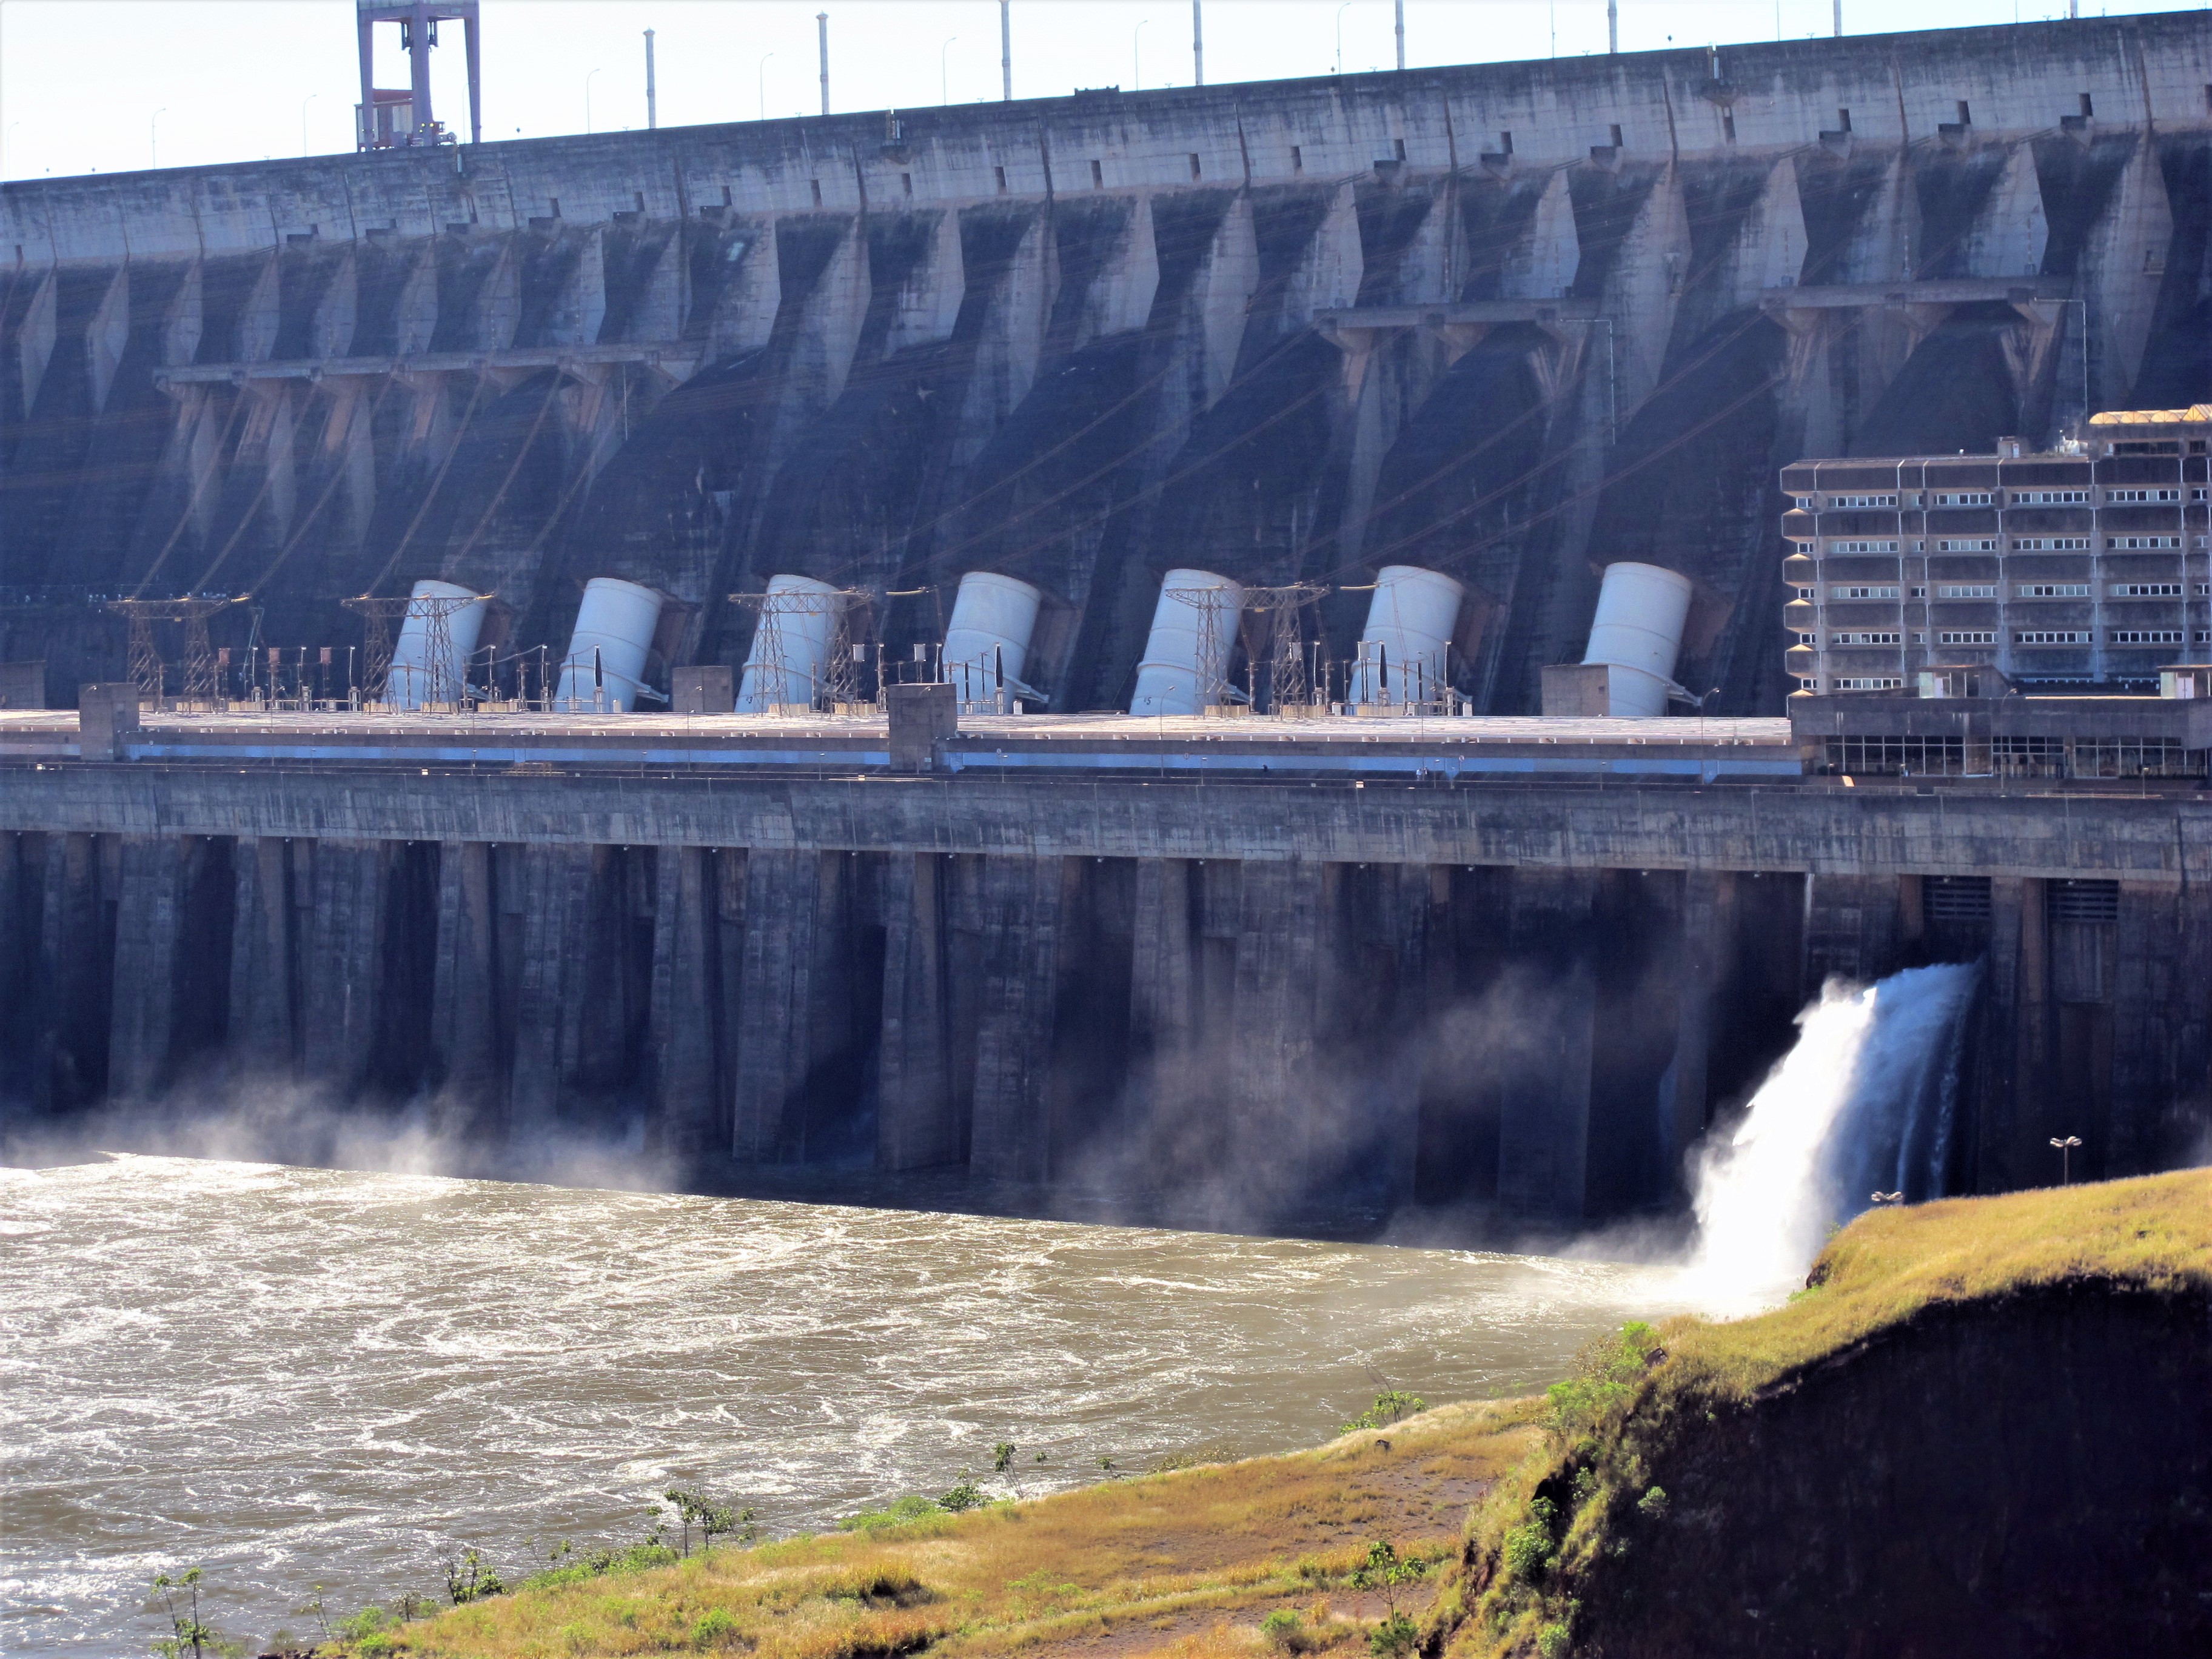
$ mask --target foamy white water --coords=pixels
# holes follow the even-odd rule
[[[1799,1016],[1800,1039],[1757,1092],[1730,1143],[1709,1149],[1698,1172],[1694,1203],[1699,1229],[1691,1272],[1700,1297],[1726,1304],[1765,1306],[1801,1283],[1832,1227],[1869,1206],[1875,1182],[1917,1199],[1940,1189],[1958,1024],[1973,992],[1974,968],[1944,964],[1905,970],[1864,988],[1833,980]]]
[[[248,1641],[312,1627],[293,1612],[319,1582],[337,1610],[433,1587],[439,1548],[473,1543],[504,1568],[526,1567],[553,1540],[635,1537],[654,1493],[680,1480],[756,1505],[775,1532],[817,1528],[872,1501],[988,1472],[994,1441],[1016,1442],[1024,1492],[1100,1478],[1101,1455],[1127,1471],[1194,1448],[1243,1455],[1316,1443],[1387,1382],[1438,1401],[1522,1392],[1553,1379],[1594,1332],[1681,1305],[1674,1273],[1590,1262],[128,1156],[86,1166],[0,1175],[0,1648],[11,1652],[139,1653],[165,1629],[144,1606],[155,1572],[204,1564],[216,1626]]]

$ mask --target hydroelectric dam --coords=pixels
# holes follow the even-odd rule
[[[271,1085],[365,1120],[413,1105],[464,1146],[623,1135],[696,1172],[931,1170],[1108,1194],[1226,1188],[1220,1214],[1261,1224],[1337,1201],[1463,1205],[1561,1228],[1679,1204],[1688,1149],[1759,1082],[1822,981],[1942,960],[1982,965],[1922,1195],[2048,1180],[2051,1136],[2081,1136],[2074,1169],[2117,1176],[2196,1156],[2212,1127],[2210,697],[1820,696],[1788,699],[1784,468],[1804,459],[2046,447],[2097,410],[2185,408],[2212,389],[2212,24],[2173,14],[420,149],[0,185],[0,1094],[14,1124]],[[1883,764],[1958,738],[1963,756],[2014,721],[2021,766]],[[1663,665],[1598,648],[1663,613]]]

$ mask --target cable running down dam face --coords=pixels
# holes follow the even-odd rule
[[[1444,672],[1478,711],[1533,711],[1541,665],[1575,658],[1607,563],[1659,565],[1693,584],[1675,678],[1732,713],[1780,709],[1777,468],[1803,455],[1988,447],[1999,433],[2042,440],[2093,406],[2187,404],[2206,383],[2212,30],[2188,14],[1038,100],[6,185],[0,204],[0,658],[45,659],[50,695],[123,675],[124,625],[99,597],[250,596],[210,620],[216,648],[358,647],[362,623],[337,602],[437,580],[498,598],[479,638],[492,653],[558,653],[576,631],[585,582],[610,577],[665,596],[640,674],[663,695],[673,664],[744,662],[757,613],[727,600],[786,574],[867,594],[887,653],[941,639],[960,579],[988,571],[1036,589],[1041,610],[1019,677],[1059,710],[1127,707],[1164,573],[1195,568],[1247,586],[1428,569],[1463,587]],[[1328,660],[1353,659],[1364,606],[1343,594],[1319,609]]]

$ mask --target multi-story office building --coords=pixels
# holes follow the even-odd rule
[[[2212,568],[2208,568],[2208,447],[2212,447],[2212,403],[2185,410],[2101,413],[2053,453],[2026,453],[2016,441],[2001,440],[1996,454],[1807,460],[1785,468],[1788,605],[1789,670],[1808,693],[1910,689],[1918,669],[1933,665],[1995,665],[2016,683],[2154,689],[2161,665],[2204,660],[2212,646]]]

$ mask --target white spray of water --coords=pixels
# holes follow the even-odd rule
[[[1721,1304],[1770,1304],[1800,1283],[1832,1226],[1867,1207],[1876,1184],[1916,1199],[1941,1194],[1956,1087],[1956,1032],[1974,988],[1974,968],[1946,964],[1905,970],[1864,988],[1833,980],[1799,1017],[1800,1039],[1754,1095],[1744,1121],[1729,1143],[1708,1146],[1697,1173],[1698,1241],[1692,1267],[1703,1294]]]

